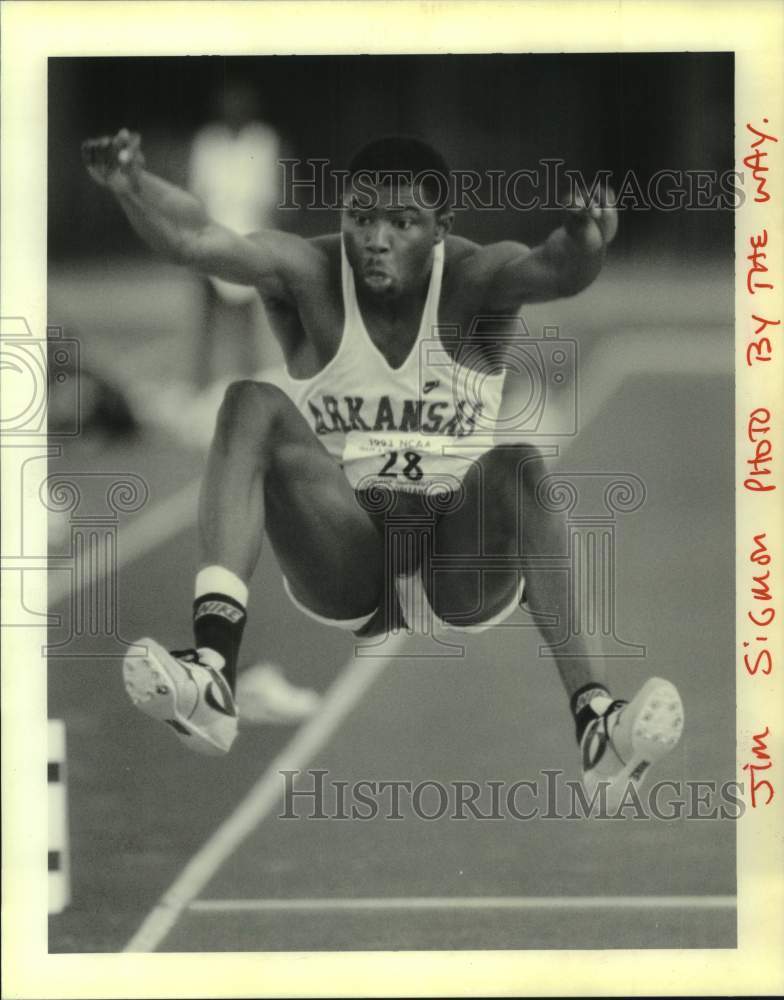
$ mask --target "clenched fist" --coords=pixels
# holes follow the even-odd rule
[[[99,184],[108,188],[118,195],[135,189],[138,184],[139,176],[144,166],[144,159],[140,146],[140,135],[122,128],[114,137],[104,137],[86,140],[82,145],[82,157],[89,174]]]
[[[589,201],[578,191],[566,206],[566,228],[573,237],[589,245],[590,249],[597,249],[610,243],[616,235],[618,227],[618,217],[615,205],[615,195],[611,187],[605,187],[594,191]]]

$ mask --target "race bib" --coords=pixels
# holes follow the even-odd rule
[[[444,441],[432,436],[414,433],[388,432],[378,433],[373,432],[360,434],[352,433],[347,436],[343,453],[343,463],[347,466],[354,466],[361,470],[363,475],[374,475],[383,480],[396,481],[404,486],[419,483],[428,473],[432,458],[443,455]]]

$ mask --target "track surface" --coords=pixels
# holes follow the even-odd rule
[[[735,944],[735,828],[730,820],[575,821],[538,818],[530,821],[422,820],[403,807],[401,820],[342,821],[304,818],[280,819],[278,802],[181,906],[164,935],[149,945],[163,951],[508,948],[729,947]],[[619,375],[563,463],[569,471],[626,471],[641,477],[648,491],[644,507],[617,521],[617,620],[621,638],[647,646],[645,658],[613,660],[609,678],[618,696],[630,695],[651,674],[667,675],[681,688],[687,719],[686,737],[657,777],[721,782],[734,779],[733,564],[730,338],[728,329],[696,324],[691,316],[684,338],[702,338],[723,360],[706,375],[651,370]],[[49,659],[49,716],[65,719],[68,737],[73,904],[49,922],[51,951],[121,951],[185,866],[222,825],[295,734],[289,728],[245,727],[231,757],[217,761],[195,757],[130,707],[120,683],[119,659]],[[303,758],[302,767],[325,769],[331,781],[542,781],[542,769],[559,769],[576,780],[579,764],[567,708],[552,662],[539,658],[537,636],[520,615],[506,627],[469,641],[463,658],[420,658],[414,645],[384,665],[344,717]],[[269,551],[254,583],[244,650],[246,659],[279,661],[293,681],[325,691],[352,658],[352,641],[301,617],[286,599]],[[148,633],[174,645],[188,642],[196,538],[187,503],[176,532],[121,568],[117,582],[123,639]],[[150,503],[121,524],[121,531],[198,476],[204,453],[164,430],[147,428],[137,443],[94,450],[81,441],[67,445],[49,469],[135,471],[150,484]],[[93,641],[81,640],[68,651],[94,650]]]

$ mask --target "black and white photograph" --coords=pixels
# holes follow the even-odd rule
[[[523,985],[527,955],[581,953],[596,970],[622,953],[719,956],[750,943],[739,928],[742,829],[771,819],[777,781],[777,715],[737,716],[747,685],[760,704],[774,704],[777,688],[775,400],[745,381],[781,372],[776,260],[780,260],[780,105],[738,108],[742,76],[736,50],[695,44],[441,48],[274,49],[88,47],[46,57],[42,217],[45,333],[3,296],[3,380],[43,395],[3,413],[3,456],[20,543],[4,550],[3,575],[14,588],[3,636],[43,635],[46,764],[47,956],[271,956],[376,954],[518,955]],[[573,969],[569,993],[591,989]],[[644,983],[622,982],[624,995],[648,992]],[[438,4],[437,19],[472,5]],[[781,871],[771,868],[771,893],[781,895]],[[47,537],[34,540],[32,506]],[[699,977],[679,985],[699,995]]]

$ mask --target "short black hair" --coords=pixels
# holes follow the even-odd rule
[[[373,140],[356,153],[349,164],[349,181],[359,174],[378,176],[392,175],[413,184],[418,179],[426,198],[421,207],[442,211],[449,206],[451,199],[450,170],[444,157],[431,145],[413,136],[391,135]]]

